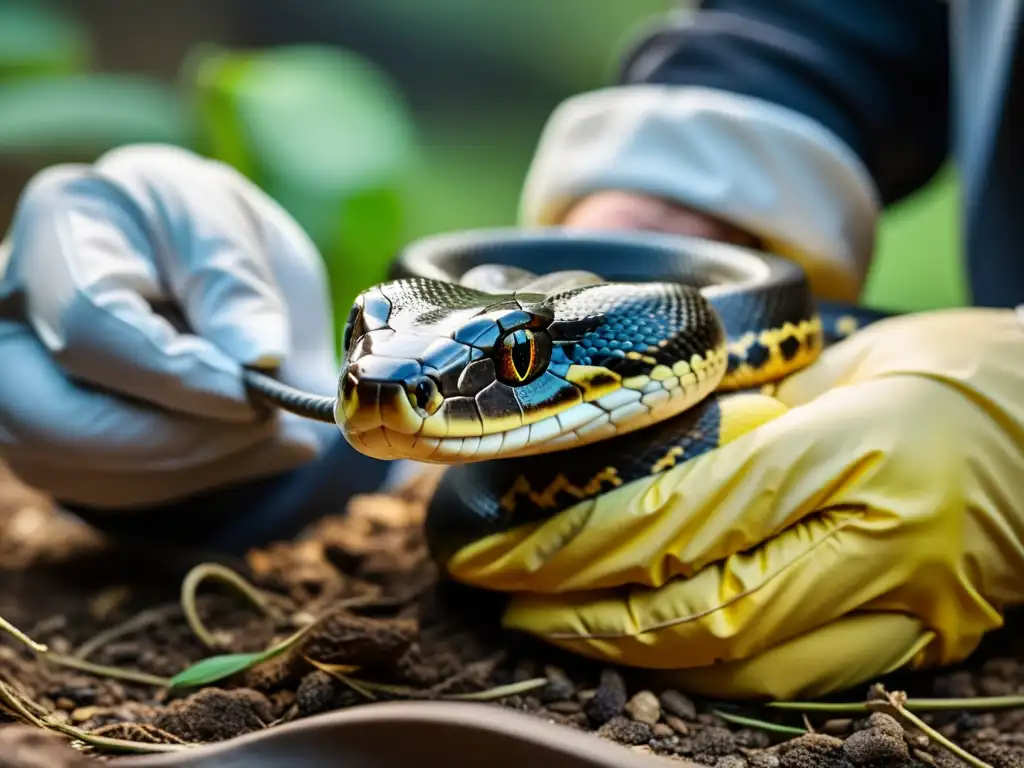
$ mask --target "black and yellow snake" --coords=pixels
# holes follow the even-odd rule
[[[724,393],[758,389],[812,363],[826,345],[885,315],[864,308],[825,306],[815,301],[802,268],[783,258],[709,241],[652,233],[588,233],[561,229],[529,230],[503,229],[434,236],[408,246],[393,262],[389,281],[366,290],[355,300],[346,322],[338,397],[322,397],[294,391],[261,372],[247,371],[248,385],[259,397],[291,411],[338,424],[350,444],[371,457],[450,464],[431,502],[426,527],[431,548],[440,560],[477,538],[550,516],[584,500],[625,485],[649,483],[660,472],[714,448],[757,398],[730,400]]]

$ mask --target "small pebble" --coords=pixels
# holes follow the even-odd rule
[[[840,736],[849,733],[852,725],[852,718],[834,718],[826,721],[821,727],[821,731],[830,735]]]
[[[780,764],[780,759],[776,754],[768,752],[754,753],[748,757],[748,762],[749,768],[779,768]]]
[[[708,713],[697,714],[696,722],[709,727],[728,727],[727,723],[716,715]]]
[[[667,689],[660,694],[659,699],[661,707],[667,712],[681,719],[691,721],[695,720],[697,716],[697,712],[695,704],[689,698],[675,690]]]
[[[685,722],[675,715],[664,715],[665,723],[677,734],[685,736],[689,734],[689,726]]]
[[[675,735],[674,729],[669,725],[665,723],[657,723],[653,725],[653,734],[655,738],[664,739],[672,737]]]
[[[637,693],[626,703],[625,709],[633,720],[653,726],[661,717],[661,706],[658,699],[652,692],[644,690]]]
[[[537,698],[544,703],[571,700],[576,693],[576,687],[563,670],[549,665],[544,671],[548,683],[536,693]]]
[[[856,765],[872,765],[901,764],[910,759],[909,749],[905,740],[902,726],[892,716],[882,713],[873,713],[869,718],[869,728],[857,732],[849,736],[843,743],[843,750],[847,758]]]
[[[599,727],[623,712],[627,699],[626,687],[621,675],[611,669],[604,669],[601,674],[600,683],[593,698],[584,703],[584,710],[593,725]]]
[[[843,741],[835,737],[817,733],[808,733],[781,744],[778,749],[781,768],[838,768],[845,760],[843,750]]]
[[[699,730],[693,739],[694,758],[702,756],[709,757],[723,757],[735,753],[737,748],[733,733],[726,728],[718,727],[709,727]]]
[[[646,745],[652,737],[651,727],[646,724],[631,720],[623,716],[615,716],[609,720],[597,730],[598,735],[625,745]]]
[[[742,757],[735,755],[727,755],[729,756],[720,757],[715,763],[715,768],[747,768],[748,764],[747,760]]]

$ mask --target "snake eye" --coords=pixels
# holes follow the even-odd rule
[[[496,350],[496,371],[499,378],[506,383],[512,385],[521,385],[533,379],[546,368],[550,353],[550,340],[546,333],[538,333],[526,328],[521,328],[507,334],[499,343]]]

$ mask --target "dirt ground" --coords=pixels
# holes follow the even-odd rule
[[[323,712],[389,698],[445,698],[521,683],[520,691],[488,700],[645,751],[720,768],[890,768],[967,765],[915,728],[884,713],[808,715],[694,700],[674,690],[640,690],[619,672],[563,655],[496,629],[501,603],[495,598],[438,581],[419,532],[425,486],[400,497],[364,497],[353,503],[347,516],[328,519],[301,540],[250,553],[245,562],[223,563],[258,587],[270,602],[263,613],[234,592],[210,581],[199,588],[196,608],[213,646],[203,645],[185,619],[180,599],[182,578],[203,558],[159,552],[118,551],[3,476],[0,480],[0,614],[53,651],[90,662],[167,678],[201,659],[218,653],[259,651],[320,619],[289,651],[264,664],[203,687],[171,691],[165,686],[113,679],[47,662],[6,635],[0,642],[0,680],[56,718],[92,734],[144,743],[202,743],[220,740]],[[972,697],[1024,694],[1024,661],[1016,618],[963,668],[882,681],[889,690],[905,690],[913,697]],[[934,729],[994,768],[1024,767],[1024,707],[991,712],[948,711],[923,716]],[[0,725],[0,768],[67,768],[91,765],[103,752],[24,725]],[[867,690],[847,692],[840,701],[862,702],[872,694]],[[766,729],[765,722],[811,731],[803,735]],[[736,725],[735,715],[761,720],[760,725]]]

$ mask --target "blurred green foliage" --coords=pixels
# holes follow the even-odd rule
[[[5,0],[0,6],[0,82],[17,77],[74,73],[85,69],[92,55],[91,42],[83,29],[71,18],[46,4],[24,0]]]
[[[173,85],[139,75],[94,73],[92,42],[75,20],[41,1],[0,0],[0,156],[22,153],[88,161],[106,149],[126,143],[151,141],[185,145],[230,163],[258,183],[296,217],[325,254],[337,306],[345,308],[357,291],[382,278],[387,260],[404,241],[433,232],[515,223],[520,188],[541,128],[554,102],[502,103],[500,92],[491,103],[454,110],[412,111],[396,85],[368,60],[338,47],[292,46],[251,51],[199,46],[183,63],[179,81]],[[388,0],[366,8],[399,45],[431,35],[491,61],[498,60],[555,93],[566,94],[611,83],[621,48],[653,14],[678,6],[676,0],[530,0],[488,4],[487,33],[481,32],[480,0]],[[926,190],[885,214],[878,241],[878,254],[865,297],[867,303],[905,311],[965,303],[960,264],[955,175],[946,172]],[[322,14],[323,23],[344,24],[344,7],[326,3],[294,12]]]
[[[130,74],[96,73],[89,71],[94,55],[90,39],[74,19],[43,2],[24,0],[0,0],[0,156],[29,155],[59,159],[88,159],[105,150],[125,143],[141,141],[186,144],[191,141],[192,126],[188,114],[171,88],[151,78]]]
[[[308,45],[280,47],[262,51],[229,51],[210,48],[196,51],[188,79],[201,125],[198,150],[237,167],[295,216],[324,254],[332,282],[335,305],[346,307],[360,290],[384,277],[384,264],[400,246],[405,224],[403,185],[413,158],[416,140],[413,120],[393,83],[366,59],[339,49]]]

